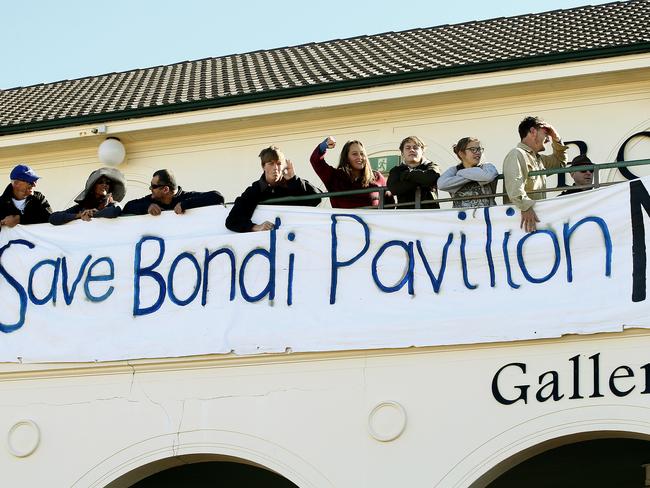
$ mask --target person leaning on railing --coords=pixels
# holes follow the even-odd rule
[[[484,197],[483,195],[496,194],[498,171],[494,164],[481,162],[484,149],[476,137],[463,137],[453,147],[454,152],[460,160],[460,164],[448,168],[440,177],[438,181],[438,188],[450,193],[452,197],[460,197],[464,199],[453,201],[453,208],[467,208],[492,206],[496,205],[495,197]]]
[[[160,169],[153,173],[149,189],[151,194],[141,198],[129,201],[124,207],[123,214],[138,215],[148,214],[154,216],[160,215],[163,211],[172,210],[179,215],[190,209],[223,204],[225,200],[219,191],[214,190],[205,192],[185,191],[177,184],[174,174],[168,169]]]
[[[315,148],[310,158],[311,163],[313,168],[323,182],[328,192],[336,192],[386,186],[386,179],[380,172],[372,170],[363,145],[359,140],[353,140],[346,142],[342,149],[338,166],[334,168],[325,161],[326,151],[337,146],[334,137],[328,137]],[[346,208],[375,207],[379,206],[379,192],[334,197],[330,197],[331,207],[336,208]],[[384,203],[394,203],[394,198],[387,191],[384,195]]]
[[[527,232],[532,232],[536,230],[536,224],[539,220],[533,208],[536,200],[545,199],[546,195],[544,191],[531,192],[546,189],[546,175],[531,176],[527,173],[533,171],[563,167],[567,161],[566,152],[568,147],[563,144],[559,135],[552,125],[537,117],[527,116],[519,125],[518,130],[521,142],[507,154],[504,160],[503,167],[504,184],[507,197],[503,197],[505,205],[511,202],[521,211],[521,227]],[[545,144],[552,139],[553,155],[543,155],[538,153],[545,149]]]
[[[39,177],[33,169],[26,165],[20,163],[10,172],[10,183],[0,197],[0,227],[13,227],[19,224],[27,225],[47,222],[52,211],[50,205],[42,193],[34,190]]]
[[[440,175],[440,169],[437,163],[430,161],[424,157],[425,145],[417,136],[409,136],[402,140],[399,147],[402,161],[399,165],[390,170],[387,185],[392,194],[397,197],[399,208],[415,208],[416,192],[420,188],[420,201],[425,201],[420,207],[431,209],[440,208],[439,203],[430,201],[437,199],[436,184]]]
[[[225,224],[227,228],[235,232],[246,232],[270,230],[274,228],[274,224],[268,221],[258,224],[254,224],[251,219],[257,205],[271,199],[303,196],[320,194],[320,190],[307,181],[296,176],[292,162],[286,158],[277,146],[271,146],[262,150],[259,155],[263,171],[262,176],[249,187],[236,199],[226,220]],[[286,201],[278,205],[302,205],[317,206],[321,199],[317,197],[312,200]]]
[[[125,179],[122,173],[115,168],[105,167],[93,171],[87,179],[84,190],[75,198],[75,205],[65,210],[55,212],[50,215],[49,222],[54,225],[61,225],[77,219],[89,221],[93,218],[117,218],[121,213],[121,208],[115,202],[119,202],[124,198],[126,190]]]

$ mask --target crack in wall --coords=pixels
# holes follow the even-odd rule
[[[221,395],[209,397],[200,397],[194,398],[194,400],[201,401],[207,401],[227,399],[234,398],[247,398],[266,397],[278,393],[301,392],[307,392],[307,393],[319,391],[326,391],[324,390],[303,389],[297,388],[288,388],[284,389],[279,389],[268,391],[263,393],[255,394],[239,394]]]
[[[181,412],[176,433],[175,441],[173,442],[172,449],[173,455],[176,456],[178,455],[178,449],[180,446],[180,438],[181,428],[184,417],[185,408],[185,404],[186,400],[183,400],[181,406]]]
[[[127,359],[127,364],[131,369],[132,370],[130,386],[129,391],[129,396],[131,395],[135,379],[136,370],[134,365],[129,361]]]

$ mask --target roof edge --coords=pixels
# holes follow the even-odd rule
[[[434,30],[452,26],[456,27],[480,23],[487,23],[505,19],[516,19],[534,16],[539,16],[559,12],[568,12],[614,5],[623,5],[633,0],[615,0],[598,5],[589,4],[567,8],[560,8],[538,12],[525,13],[506,17],[500,16],[477,20],[471,20],[455,23],[448,23],[425,27],[414,27],[396,31],[386,31],[369,34],[361,34],[344,38],[332,38],[321,41],[312,41],[284,46],[277,46],[265,49],[257,49],[249,51],[228,53],[221,56],[211,56],[188,60],[178,61],[141,68],[141,67],[101,73],[73,78],[35,83],[29,85],[0,88],[0,91],[17,91],[42,86],[52,85],[116,75],[126,75],[152,69],[174,67],[188,63],[192,63],[215,59],[225,58],[237,56],[244,56],[287,49],[292,49],[322,44],[384,36],[392,34],[404,34],[427,30]]]
[[[499,71],[603,58],[645,53],[650,52],[650,41],[630,45],[579,51],[568,53],[551,54],[525,58],[483,63],[385,76],[277,90],[268,92],[239,95],[227,97],[126,110],[107,113],[26,123],[0,127],[0,136],[24,133],[82,125],[104,123],[132,119],[217,108],[327,93],[332,93],[347,90],[439,79],[462,75],[478,74]]]

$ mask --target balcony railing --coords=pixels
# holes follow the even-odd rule
[[[379,205],[375,207],[361,207],[369,209],[391,209],[414,205],[416,209],[420,209],[422,204],[435,203],[444,203],[476,199],[478,196],[440,198],[431,200],[421,200],[419,191],[416,191],[416,200],[412,202],[405,202],[385,205],[385,193],[389,191],[387,187],[370,187],[364,189],[322,193],[317,195],[312,195],[293,197],[286,197],[270,199],[263,202],[275,204],[287,202],[312,201],[316,198],[322,199],[332,197],[338,197],[379,192]],[[541,193],[560,192],[570,189],[592,189],[617,184],[622,182],[600,182],[600,171],[607,169],[622,168],[649,165],[650,159],[639,160],[594,164],[588,165],[584,164],[577,167],[567,167],[529,172],[529,176],[564,174],[578,171],[593,170],[593,183],[589,185],[561,186],[532,191],[528,193]],[[497,198],[505,196],[505,192],[480,195],[480,198]],[[499,174],[497,179],[502,181],[503,175]]]

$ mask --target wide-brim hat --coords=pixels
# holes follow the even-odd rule
[[[124,198],[126,191],[126,181],[124,176],[120,171],[115,168],[109,167],[103,167],[92,172],[88,178],[84,189],[74,200],[75,202],[80,203],[85,199],[89,192],[93,190],[95,183],[102,177],[106,177],[112,181],[111,190],[113,200],[119,202]]]

